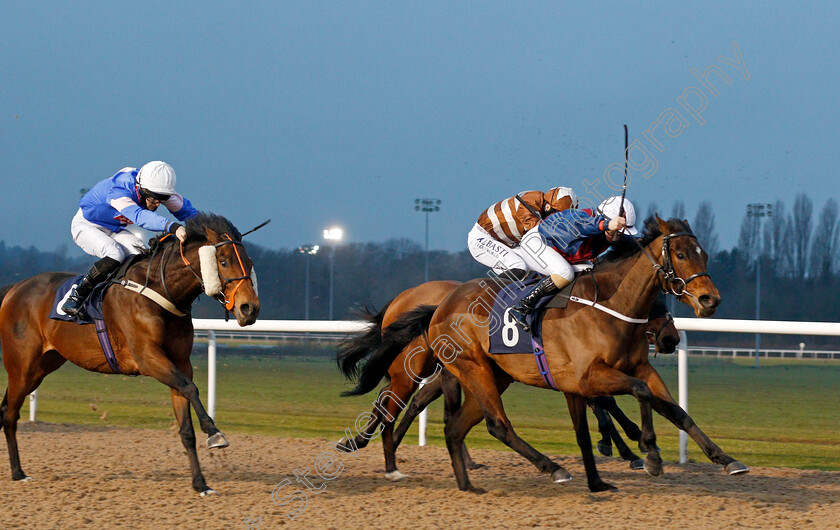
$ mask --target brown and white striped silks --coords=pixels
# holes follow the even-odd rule
[[[477,222],[486,232],[501,242],[511,247],[518,245],[524,235],[550,214],[577,206],[577,199],[571,188],[559,187],[552,189],[545,193],[538,191],[528,191],[517,194],[530,208],[514,196],[492,205],[480,215]],[[538,216],[533,212],[539,212]]]

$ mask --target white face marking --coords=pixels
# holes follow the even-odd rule
[[[698,255],[701,255],[701,248],[699,246],[695,246],[695,250]]]

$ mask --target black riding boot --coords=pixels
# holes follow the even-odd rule
[[[96,262],[81,280],[73,289],[70,295],[61,308],[64,313],[77,318],[82,311],[82,307],[85,301],[99,283],[104,280],[115,270],[119,267],[120,262],[110,257],[106,257]]]
[[[559,289],[550,276],[543,279],[529,292],[510,310],[510,314],[523,330],[530,333],[531,329],[526,320],[526,316],[533,312],[538,302],[545,296],[556,293]]]

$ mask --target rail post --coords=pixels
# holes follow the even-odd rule
[[[680,346],[678,349],[678,393],[679,405],[683,410],[687,412],[688,406],[688,375],[687,362],[688,364],[687,353],[688,348],[687,339],[687,335],[685,331],[679,331],[680,339]],[[685,431],[679,430],[679,450],[680,458],[679,462],[683,464],[688,462],[687,447],[688,436]]]
[[[421,412],[419,416],[419,427],[418,446],[426,446],[426,441],[427,415],[427,408],[424,408]],[[425,386],[425,378],[419,386],[418,391]]]
[[[29,422],[36,422],[37,404],[37,388],[29,396]]]
[[[216,358],[217,348],[216,335],[215,331],[211,330],[208,333],[208,396],[207,400],[208,406],[208,413],[211,418],[215,420],[216,390]]]

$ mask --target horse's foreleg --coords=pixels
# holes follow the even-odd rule
[[[575,394],[566,393],[565,395],[569,409],[576,435],[577,442],[581,451],[583,461],[586,472],[588,485],[591,492],[597,492],[617,489],[613,486],[603,481],[600,477],[598,473],[593,453],[586,414],[586,400],[580,396]]]
[[[631,394],[639,401],[642,421],[642,427],[641,446],[648,451],[644,466],[646,471],[653,476],[658,476],[662,474],[662,462],[656,443],[656,436],[653,429],[652,410],[653,394],[645,381],[632,377],[602,363],[591,365],[587,373],[587,377],[579,381],[579,385],[584,394],[599,396],[608,395]]]
[[[196,439],[190,412],[190,404],[188,400],[176,390],[172,388],[171,392],[174,412],[179,425],[179,432],[183,446],[185,447],[188,456],[192,478],[192,487],[203,496],[215,492],[207,486],[199,464],[196,448]]]
[[[648,365],[640,375],[645,377],[654,396],[653,408],[661,415],[670,421],[678,428],[686,432],[698,445],[707,457],[714,463],[724,466],[726,472],[732,475],[747,473],[749,468],[728,455],[718,446],[697,426],[689,415],[674,401],[661,378],[652,366]]]
[[[136,360],[141,374],[152,377],[176,391],[186,398],[195,411],[200,427],[208,436],[207,443],[209,448],[223,448],[229,445],[225,437],[219,430],[199,399],[199,392],[191,377],[192,370],[188,360],[184,363],[184,367],[190,375],[180,370],[164,355],[149,355],[137,356]]]

